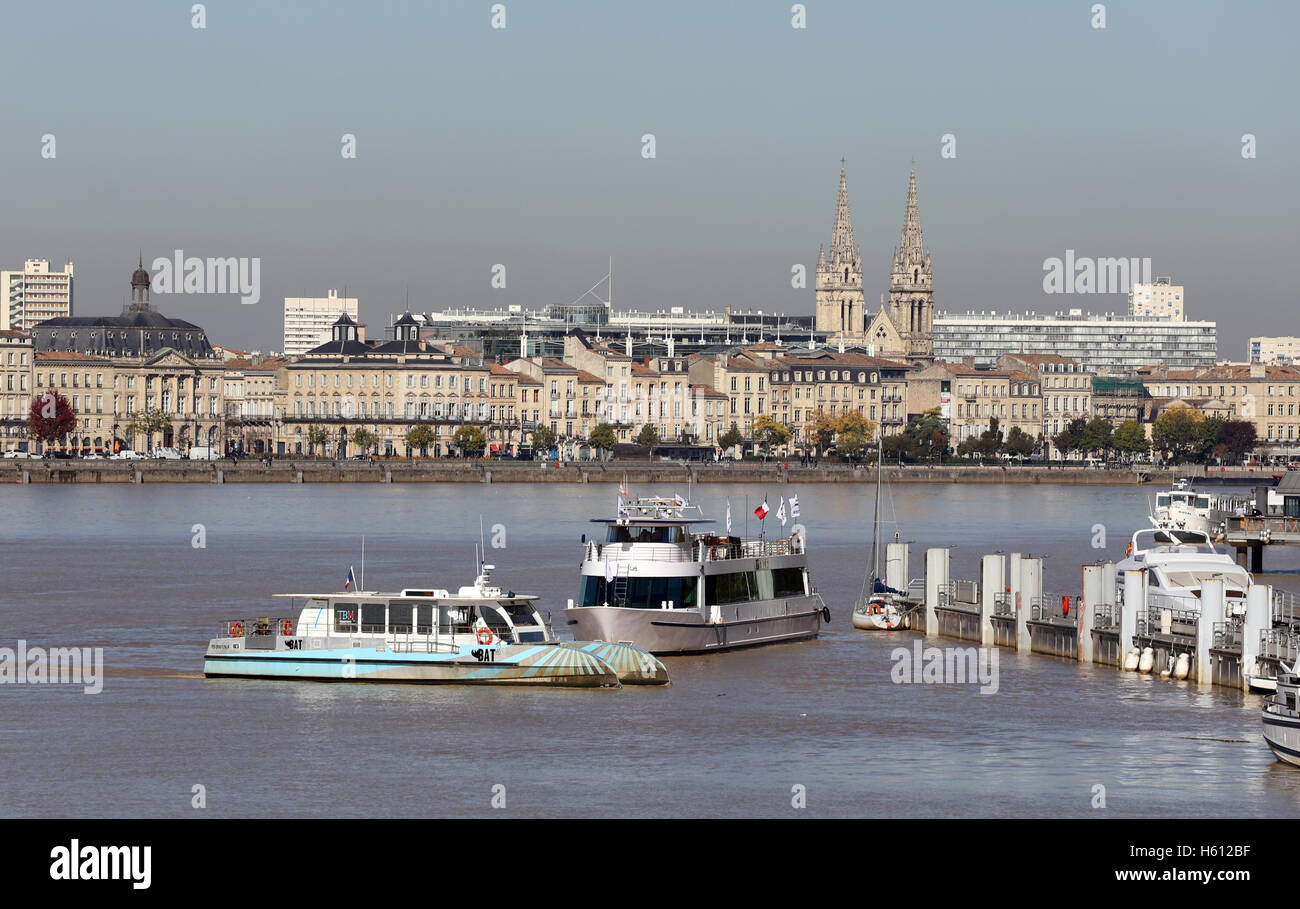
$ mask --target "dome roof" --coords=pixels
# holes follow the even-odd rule
[[[132,275],[131,282],[131,286],[148,285],[152,282],[148,271],[142,268],[138,268]]]

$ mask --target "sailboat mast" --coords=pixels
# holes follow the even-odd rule
[[[874,583],[879,577],[879,555],[878,538],[880,522],[881,483],[883,446],[879,431],[877,429],[878,443],[876,470],[877,476],[875,505],[873,522],[872,555],[873,572],[872,577],[872,591],[874,594]]]

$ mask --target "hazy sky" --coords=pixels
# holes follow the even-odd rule
[[[248,307],[232,296],[156,297],[160,310],[202,324],[216,343],[266,350],[280,347],[283,297],[347,287],[376,336],[409,292],[413,309],[568,302],[597,280],[613,256],[617,308],[753,308],[810,314],[817,246],[829,242],[841,156],[847,158],[850,201],[871,304],[886,290],[913,158],[939,310],[1123,310],[1124,296],[1048,296],[1042,289],[1044,259],[1061,255],[1151,257],[1154,272],[1186,284],[1188,317],[1218,320],[1221,357],[1242,358],[1249,334],[1298,334],[1296,230],[1300,4],[1288,2],[1106,2],[1106,28],[1092,28],[1092,1],[807,2],[807,29],[791,28],[791,2],[506,2],[506,29],[492,29],[490,2],[206,3],[206,29],[191,28],[191,2],[51,2],[7,3],[0,66],[0,263],[12,268],[28,257],[75,260],[78,315],[120,312],[137,255],[260,256],[262,302]],[[789,286],[794,263],[809,267],[808,288]],[[1258,157],[1242,158],[1242,133],[1256,135]],[[506,265],[507,288],[490,287],[493,264]],[[340,155],[342,134],[356,135],[357,158]],[[956,158],[939,156],[944,133],[956,136]],[[42,135],[55,135],[56,158],[41,157]],[[656,158],[641,157],[644,133],[655,135]]]

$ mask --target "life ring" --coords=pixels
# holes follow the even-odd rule
[[[237,621],[231,624],[230,629],[231,636],[236,637],[243,637],[243,627],[242,622]]]
[[[293,624],[291,619],[286,618],[282,621],[281,630],[282,636],[287,637],[292,636],[293,630]]]
[[[869,614],[876,615],[881,614],[881,609],[879,604],[875,603],[871,603],[869,607]]]
[[[482,627],[476,632],[476,637],[479,643],[485,645],[491,644],[493,641],[493,635],[491,630],[486,627]]]
[[[715,545],[711,545],[709,552],[710,556],[710,560],[717,560],[718,556],[718,547]]]

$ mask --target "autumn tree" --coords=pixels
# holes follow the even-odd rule
[[[458,451],[467,456],[474,454],[480,454],[487,449],[487,440],[481,428],[475,425],[462,425],[456,429],[452,436],[452,442]]]
[[[420,424],[410,428],[405,435],[405,441],[410,449],[418,449],[422,456],[426,456],[429,447],[436,442],[436,433],[432,426],[425,424]]]
[[[67,398],[52,389],[36,395],[33,399],[28,415],[27,430],[31,437],[47,445],[55,441],[62,440],[76,428],[76,416]]]
[[[766,454],[770,454],[772,449],[787,444],[792,436],[790,430],[770,415],[764,414],[756,418],[752,427],[752,436],[755,442],[763,446]]]

